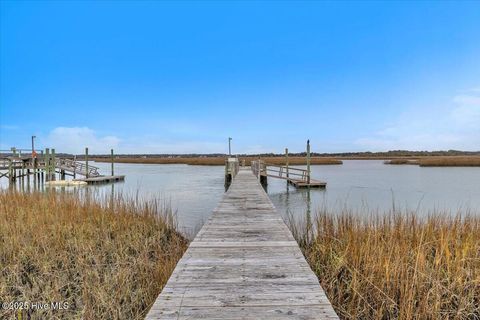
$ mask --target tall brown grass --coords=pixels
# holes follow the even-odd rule
[[[339,215],[334,215],[322,212],[311,221],[302,224],[290,222],[291,229],[311,267],[319,278],[321,283],[340,318],[349,319],[480,319],[480,216],[462,216],[432,215],[420,220],[415,214],[388,214],[384,216],[373,215],[362,217],[347,212]]]
[[[0,191],[0,302],[20,301],[33,303],[68,302],[68,310],[25,310],[19,311],[0,309],[0,319],[17,317],[39,319],[142,319],[163,287],[187,246],[187,242],[176,230],[171,210],[154,202],[146,203],[117,199],[100,202],[87,198],[82,200],[74,194],[38,193],[29,194]]]
[[[423,167],[432,167],[436,166],[440,167],[457,166],[462,166],[466,167],[475,166],[480,166],[480,156],[452,156],[448,157],[442,156],[432,156],[430,157],[424,157],[417,159],[411,159],[403,158],[388,160],[383,163],[388,164],[398,165],[405,164],[412,164],[419,165]]]
[[[457,157],[432,157],[422,158],[418,161],[420,166],[480,166],[480,156],[459,156]]]
[[[402,159],[390,159],[392,160],[388,160],[384,161],[384,164],[395,165],[402,165],[406,164],[419,165],[418,160]]]
[[[200,165],[225,165],[226,157],[175,157],[171,158],[161,157],[141,158],[135,157],[130,158],[125,157],[125,158],[115,158],[113,162],[120,163],[156,164],[177,164]],[[329,165],[342,164],[342,161],[334,158],[316,157],[311,157],[311,164],[318,165]],[[261,157],[259,158],[270,164],[285,165],[285,157]],[[289,157],[289,165],[306,165],[306,157]],[[241,164],[245,159],[245,165],[250,167],[251,161],[260,159],[257,157],[238,157]],[[93,160],[97,162],[110,162],[111,160],[107,158],[94,158]]]

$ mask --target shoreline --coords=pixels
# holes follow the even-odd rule
[[[407,156],[403,157],[323,157],[315,156],[311,158],[311,165],[339,165],[343,164],[343,160],[376,160],[383,161],[387,165],[418,165],[422,167],[480,167],[480,156],[438,156],[416,157]],[[189,157],[182,157],[118,157],[114,158],[114,163],[147,164],[179,164],[194,165],[217,166],[223,166],[227,158],[226,156],[209,157],[205,156]],[[263,157],[241,156],[239,158],[241,164],[245,159],[245,165],[249,166],[252,160],[263,159],[267,164],[278,165],[286,165],[285,157],[279,156]],[[289,158],[289,165],[306,165],[306,161],[305,157],[293,156]],[[113,160],[107,157],[91,157],[92,161],[103,163],[109,163]]]
[[[480,156],[458,156],[454,157],[453,156],[449,157],[421,157],[416,159],[410,158],[397,158],[384,161],[384,164],[389,165],[417,165],[421,167],[480,167]]]
[[[179,164],[196,165],[219,166],[225,165],[226,157],[152,157],[148,158],[128,157],[119,157],[114,159],[114,163],[150,164]],[[312,157],[310,163],[313,165],[340,165],[344,162],[335,158]],[[285,165],[285,157],[260,157],[263,160],[269,164],[280,165]],[[306,161],[305,157],[289,157],[289,165],[306,165]],[[251,161],[259,159],[258,157],[238,157],[241,164],[245,159],[245,165],[250,167]],[[111,158],[102,158],[94,157],[90,160],[97,162],[102,162],[111,163]]]

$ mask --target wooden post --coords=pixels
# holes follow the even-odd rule
[[[11,171],[11,182],[15,182],[16,180],[16,169],[13,163],[14,159],[16,156],[16,149],[17,148],[13,147],[11,149],[13,155],[11,161],[10,159]]]
[[[111,176],[114,176],[114,151],[115,150],[111,149]]]
[[[307,140],[307,172],[307,183],[310,184],[310,172],[311,174],[310,165],[310,142],[311,141]]]
[[[52,180],[56,180],[56,163],[55,154],[55,150],[56,149],[52,148],[51,153],[51,160],[50,165],[51,163],[51,170]]]
[[[77,162],[76,155],[74,155],[74,160],[73,158],[74,163],[73,176],[73,180],[77,179],[76,178],[76,174],[77,164],[78,166]]]
[[[307,191],[307,201],[306,220],[306,232],[305,234],[307,243],[310,243],[311,236],[312,230],[311,210],[311,205],[310,186]]]
[[[262,162],[260,162],[260,167],[259,165],[260,170],[259,172],[260,182],[264,188],[265,187],[268,185],[267,176],[267,167],[266,163]],[[263,171],[265,172],[265,175],[261,175],[262,170]]]
[[[37,156],[35,150],[34,140],[36,137],[37,136],[33,136],[31,137],[32,147],[32,154],[31,152],[32,161],[31,165],[33,168],[33,181],[34,187],[35,189],[36,181],[36,160]]]
[[[88,147],[86,147],[85,150],[85,154],[86,170],[86,178],[89,178],[89,174],[88,161]]]
[[[288,152],[288,148],[285,148],[286,165],[286,172],[287,182],[288,184],[289,172],[289,163]]]
[[[44,150],[40,150],[40,152],[41,154],[39,159],[37,156],[35,164],[36,162],[37,176],[40,184],[41,181],[41,177],[43,172],[41,168],[39,168],[39,162],[42,161],[44,162],[45,160],[44,154]]]
[[[37,162],[35,157],[32,157],[32,164],[33,170],[33,174],[34,186],[36,183],[37,166],[36,164]]]
[[[257,172],[259,181],[261,180],[261,171],[260,156],[258,159],[257,166],[258,164],[257,168]]]
[[[8,170],[9,174],[8,172],[9,183],[12,183],[14,180],[13,172],[12,159],[8,159]]]
[[[51,149],[47,148],[45,150],[44,166],[45,176],[45,180],[48,181],[49,181],[50,175],[50,150]]]
[[[39,169],[39,178],[41,179],[39,179],[41,183],[43,183],[45,178],[45,166],[47,157],[46,156],[44,153],[44,150],[41,150],[41,156],[43,160],[44,166],[44,170]]]

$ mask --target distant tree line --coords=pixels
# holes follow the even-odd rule
[[[441,150],[437,151],[420,151],[398,150],[391,150],[384,152],[352,152],[330,153],[322,153],[312,152],[310,156],[319,157],[350,157],[359,158],[366,157],[364,158],[405,157],[443,156],[480,156],[480,151]],[[137,158],[173,158],[178,157],[187,158],[210,157],[224,157],[229,155],[222,153],[202,154],[194,153],[189,154],[116,154],[115,157],[122,158],[129,158],[133,157]],[[279,157],[284,156],[284,154],[268,153],[261,153],[257,154],[238,154],[235,156],[264,157]],[[88,157],[97,158],[103,158],[110,157],[110,154],[100,154],[98,155],[91,155]],[[305,157],[307,152],[301,152],[299,153],[289,153],[289,156],[294,156]],[[77,155],[77,158],[81,159],[85,155]]]

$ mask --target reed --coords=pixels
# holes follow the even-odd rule
[[[119,197],[97,201],[88,197],[82,199],[74,194],[60,194],[53,192],[46,194],[36,193],[28,194],[4,191],[0,191],[0,290],[0,301],[5,302],[20,301],[45,303],[58,302],[68,302],[68,310],[30,310],[17,311],[0,309],[0,318],[45,319],[142,319],[167,281],[177,262],[187,248],[187,241],[176,231],[174,215],[168,207],[157,203],[126,200]]]
[[[199,165],[225,165],[226,157],[172,157],[174,158],[161,157],[141,158],[135,157],[116,158],[113,162],[120,163],[154,164],[176,164]],[[334,158],[316,157],[311,157],[311,164],[316,165],[333,165],[342,164],[342,161]],[[261,157],[259,158],[270,164],[285,165],[285,157]],[[306,165],[306,157],[289,157],[289,165]],[[251,161],[260,159],[257,157],[238,157],[241,164],[245,159],[245,165],[250,166]],[[111,160],[104,158],[94,158],[93,160],[97,162],[110,162]]]
[[[457,157],[431,157],[421,158],[419,161],[419,165],[424,167],[429,166],[439,166],[437,167],[444,166],[480,166],[480,156],[465,156],[463,157],[459,156]]]
[[[414,159],[401,158],[388,160],[383,163],[388,164],[397,165],[408,164],[419,165],[422,167],[449,167],[458,166],[462,167],[480,166],[480,156],[452,156],[448,157],[440,156],[432,156],[430,157],[425,157]]]
[[[480,319],[480,215],[455,216],[433,214],[424,218],[418,218],[414,213],[408,214],[391,213],[382,216],[378,215],[360,216],[347,211],[336,216],[325,212],[321,212],[312,220],[301,223],[290,221],[290,227],[312,269],[317,275],[327,295],[341,319]]]
[[[419,165],[418,160],[400,159],[390,159],[392,160],[388,160],[384,161],[384,164],[393,165],[405,165],[403,164]]]

